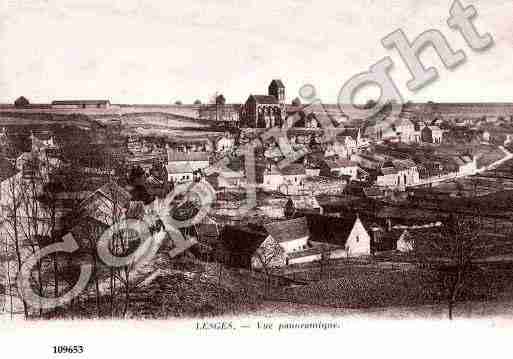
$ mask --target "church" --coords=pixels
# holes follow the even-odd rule
[[[284,122],[285,114],[285,87],[282,81],[278,79],[273,79],[268,88],[268,95],[250,95],[241,110],[241,127],[254,128],[261,128],[282,127]]]

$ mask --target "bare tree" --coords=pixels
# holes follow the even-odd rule
[[[5,234],[6,243],[9,243],[8,247],[14,248],[13,249],[16,261],[16,268],[18,273],[21,271],[23,254],[22,247],[22,240],[23,236],[20,230],[21,225],[20,221],[22,209],[23,196],[21,192],[22,175],[19,173],[4,181],[1,188],[2,196],[2,211],[0,212],[2,215],[2,223],[3,231]],[[25,318],[28,318],[29,315],[27,303],[22,296],[23,309]],[[9,288],[10,294],[11,292],[11,288]]]
[[[444,290],[446,300],[448,307],[448,316],[452,321],[455,304],[460,300],[463,291],[471,285],[470,275],[475,268],[475,261],[482,257],[483,251],[486,247],[482,237],[482,224],[481,219],[477,215],[464,217],[454,215],[445,223],[438,235],[431,236],[420,243],[416,240],[415,247],[415,251],[422,262],[429,265],[435,269],[439,276],[439,282]]]
[[[257,267],[259,263],[266,276],[266,292],[268,295],[270,288],[272,273],[272,268],[277,266],[281,266],[285,264],[287,260],[283,249],[271,236],[262,243],[256,251],[255,256],[256,261],[254,263]]]

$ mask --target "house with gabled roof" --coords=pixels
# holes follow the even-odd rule
[[[306,217],[310,234],[310,242],[328,243],[339,247],[341,249],[332,252],[331,257],[354,257],[371,255],[371,237],[368,232],[366,227],[358,215],[347,215],[338,217],[321,215],[309,214]]]
[[[279,190],[287,193],[289,189],[292,190],[303,186],[303,182],[306,177],[306,168],[301,164],[294,163],[280,169],[275,163],[269,163],[266,169],[264,169],[263,176],[263,182],[262,187],[268,190]]]
[[[177,152],[172,150],[168,150],[168,164],[165,166],[168,174],[168,180],[174,183],[194,181],[194,173],[206,169],[210,164],[210,155],[206,152],[191,152],[187,153],[183,152]]]
[[[349,178],[349,180],[356,180],[358,173],[358,163],[345,159],[326,159],[323,164],[320,171],[320,175],[325,177],[334,176],[338,177],[345,176]]]
[[[85,214],[86,215],[93,218],[109,226],[124,215],[125,211],[129,208],[131,196],[129,192],[115,183],[113,182],[109,182],[96,190],[80,204],[83,209]]]
[[[420,180],[420,176],[418,168],[415,162],[409,159],[405,159],[403,160],[398,160],[386,161],[379,170],[376,183],[379,186],[402,189],[417,184]]]
[[[433,143],[434,144],[438,144],[442,143],[443,133],[443,131],[437,126],[425,126],[421,131],[421,137],[423,142]]]
[[[328,253],[330,258],[364,256],[370,254],[370,237],[358,216],[352,216],[344,218],[323,216],[319,214],[309,214],[303,217],[267,223],[262,225],[234,226],[225,226],[220,236],[222,259],[225,264],[246,268],[265,268],[278,267],[321,260]]]
[[[102,100],[55,100],[51,102],[51,107],[57,109],[75,109],[98,108],[107,108],[111,105],[109,100],[104,99]]]

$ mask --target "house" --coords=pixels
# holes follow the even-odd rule
[[[367,145],[366,141],[365,141],[362,136],[361,130],[358,126],[357,128],[344,128],[341,132],[337,134],[337,139],[340,139],[342,143],[346,145],[348,149],[352,150],[354,148],[359,148],[363,147]]]
[[[339,141],[340,140],[335,140],[333,141],[325,144],[324,158],[325,157],[337,156],[340,158],[348,158],[349,160],[351,153],[347,146]]]
[[[477,171],[477,166],[476,157],[471,155],[463,155],[461,156],[455,156],[451,157],[451,159],[458,169],[458,173],[461,175],[472,175],[476,173]]]
[[[376,154],[372,153],[373,154],[367,153],[360,153],[351,157],[352,160],[358,163],[360,167],[377,170],[380,169],[385,161],[385,158]]]
[[[306,215],[307,222],[310,233],[310,240],[315,242],[327,243],[338,246],[342,249],[331,254],[331,258],[342,257],[353,257],[370,255],[371,251],[371,238],[366,228],[358,215],[350,215],[342,217],[336,217],[321,215]]]
[[[264,170],[262,187],[268,190],[279,190],[285,193],[288,193],[290,187],[301,187],[303,184],[306,177],[306,168],[301,164],[291,164],[281,169],[275,164],[269,164],[266,170]]]
[[[233,188],[238,188],[244,185],[246,179],[242,170],[233,170],[227,166],[223,166],[215,169],[211,172],[213,173],[208,174],[206,178],[209,183],[216,189]]]
[[[396,243],[396,247],[397,251],[404,253],[407,253],[413,251],[415,245],[413,236],[411,235],[409,231],[405,229],[400,236]]]
[[[264,263],[265,266],[265,259],[270,257],[270,253],[274,255],[274,261],[271,263],[275,266],[280,266],[304,263],[321,260],[323,255],[324,246],[320,245],[313,245],[310,241],[310,231],[308,227],[308,223],[305,217],[301,217],[293,219],[269,223],[264,226],[268,234],[267,238],[257,250],[254,262],[256,268]]]
[[[339,136],[341,137],[337,137],[340,142],[345,149],[345,152],[348,154],[345,156],[349,156],[356,153],[358,149],[358,142],[353,137],[349,136]]]
[[[258,269],[278,267],[321,260],[328,253],[330,258],[337,258],[370,255],[370,237],[358,217],[344,218],[329,217],[318,214],[310,214],[305,217],[273,222],[262,225],[232,226],[225,226],[221,232],[218,253],[219,260],[228,265],[237,267]]]
[[[347,176],[351,180],[356,180],[358,173],[358,164],[352,161],[344,159],[327,159],[321,168],[320,175],[325,177],[332,176],[340,177],[341,176]]]
[[[201,152],[212,152],[214,149],[212,142],[209,138],[177,138],[173,140],[166,143],[165,147],[167,151],[182,152],[188,153]],[[153,143],[149,143],[150,147],[154,147]]]
[[[233,136],[229,133],[225,133],[224,135],[219,137],[214,140],[215,146],[215,151],[218,153],[225,153],[230,152],[233,148],[235,144],[235,140]]]
[[[417,184],[420,180],[419,170],[416,164],[411,160],[407,159],[405,160],[394,160],[385,162],[380,169],[377,176],[376,183],[378,186],[401,189]]]
[[[107,225],[111,225],[123,216],[124,212],[128,209],[131,197],[130,193],[113,182],[109,182],[96,190],[80,204],[86,215],[97,220],[98,221]]]
[[[57,100],[51,102],[51,107],[57,109],[76,109],[97,108],[109,108],[111,104],[109,100]]]
[[[421,137],[423,142],[433,143],[434,144],[438,144],[442,143],[443,131],[437,126],[425,126],[421,131]]]
[[[418,142],[419,137],[415,130],[415,125],[409,118],[400,117],[393,122],[393,127],[395,131],[401,142],[410,143],[414,142]]]
[[[315,196],[305,195],[293,195],[295,196],[290,196],[285,205],[284,211],[284,215],[289,218],[296,217],[299,215],[310,214],[322,214],[323,210]]]
[[[381,141],[398,137],[393,127],[393,119],[385,118],[381,120],[374,120],[366,126],[364,133],[365,137],[375,141]]]
[[[310,235],[307,223],[305,217],[296,218],[288,220],[272,222],[264,225],[265,228],[269,236],[281,246],[286,254],[291,252],[300,251],[308,248],[308,240]]]
[[[314,176],[305,178],[301,193],[311,196],[320,195],[324,194],[337,195],[343,193],[345,187],[348,183],[347,178],[343,177],[333,177]]]
[[[170,163],[166,165],[166,169],[168,174],[168,181],[169,181],[175,184],[188,182],[192,182],[194,179],[194,175],[195,171],[188,162],[184,163],[178,162],[176,163]]]
[[[219,237],[219,241],[214,242],[215,248],[215,256],[218,261],[228,266],[238,268],[250,269],[256,267],[262,267],[262,262],[269,267],[278,266],[282,266],[285,260],[278,245],[271,246],[268,242],[260,251],[259,256],[256,256],[257,250],[262,246],[268,235],[263,227],[250,225],[244,226],[233,226],[227,225],[221,231]]]
[[[37,134],[33,131],[31,131],[30,139],[31,143],[31,151],[34,153],[49,155],[55,154],[55,151],[59,148],[53,136],[49,132],[45,131],[38,131]]]
[[[168,160],[168,165],[188,165],[193,171],[202,170],[210,166],[210,155],[206,152],[187,152],[189,153],[181,152],[177,152],[172,150],[168,150],[167,154]]]

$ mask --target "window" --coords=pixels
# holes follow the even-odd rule
[[[359,237],[357,234],[356,239],[357,244],[359,241]]]

